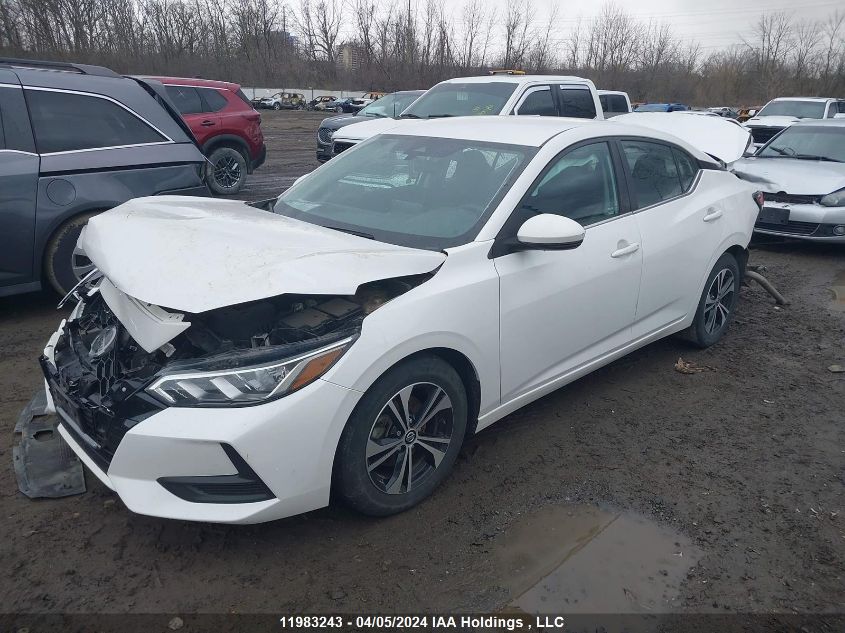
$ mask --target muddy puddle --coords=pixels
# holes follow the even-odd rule
[[[545,508],[516,522],[495,544],[493,554],[499,583],[508,590],[511,600],[505,610],[531,614],[662,613],[676,612],[681,608],[676,600],[680,584],[700,555],[688,538],[637,515],[616,512],[589,506],[563,505]]]

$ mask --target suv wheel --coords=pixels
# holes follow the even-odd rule
[[[210,164],[206,166],[208,184],[214,193],[221,195],[229,195],[237,193],[244,185],[247,174],[247,165],[245,157],[238,151],[230,147],[221,147],[214,150],[209,157]]]
[[[45,249],[44,266],[45,276],[52,287],[62,296],[66,295],[76,284],[83,277],[95,267],[81,250],[77,243],[83,228],[90,218],[99,213],[86,213],[73,218],[64,223],[51,237]]]
[[[273,110],[279,111],[281,108],[281,104],[278,102],[277,102],[273,104]]]

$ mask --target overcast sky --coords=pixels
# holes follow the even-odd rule
[[[615,4],[631,14],[643,19],[670,23],[677,37],[699,41],[704,54],[741,42],[740,35],[748,33],[762,13],[786,11],[793,14],[796,20],[825,20],[836,11],[845,12],[845,0],[615,0]],[[580,14],[586,20],[599,13],[603,4],[602,0],[533,0],[537,13],[537,21],[546,20],[552,6],[558,5],[558,24],[563,37],[569,32]],[[497,7],[500,25],[508,0],[486,0],[485,7]],[[463,5],[463,0],[454,0],[446,4],[457,8]],[[420,6],[422,0],[411,0]]]

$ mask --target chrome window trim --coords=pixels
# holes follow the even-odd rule
[[[25,155],[30,156],[36,156],[34,157],[40,156],[36,153],[13,149],[0,148],[0,153],[12,153]]]
[[[56,152],[47,152],[39,154],[41,156],[54,156],[96,151],[101,151],[136,147],[155,146],[169,144],[175,144],[174,140],[156,126],[139,114],[124,104],[108,96],[100,94],[69,89],[62,89],[30,86],[26,85],[21,87],[25,90],[71,94],[101,99],[108,101],[118,106],[143,123],[152,129],[166,140],[157,142],[128,144],[115,146],[109,146],[77,149],[75,150],[67,150]]]

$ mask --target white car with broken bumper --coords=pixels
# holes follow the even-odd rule
[[[77,290],[80,302],[50,340],[41,361],[62,435],[87,466],[136,513],[191,520],[249,524],[325,507],[332,492],[362,512],[381,516],[410,508],[431,494],[452,469],[464,438],[547,393],[654,340],[684,329],[702,347],[719,341],[732,317],[758,204],[750,187],[707,155],[669,134],[625,124],[542,118],[500,117],[408,123],[397,133],[374,137],[311,173],[262,210],[240,202],[173,197],[137,199],[92,219],[81,243],[98,271]]]

